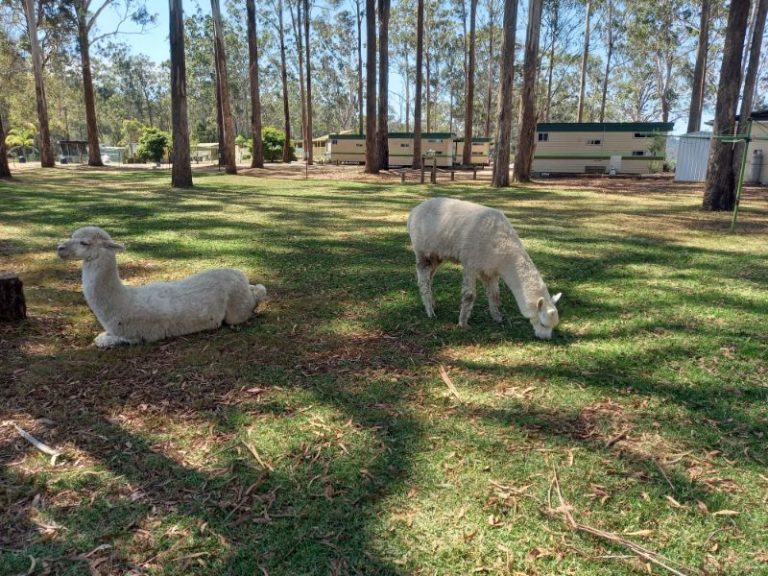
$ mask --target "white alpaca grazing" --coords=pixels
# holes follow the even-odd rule
[[[217,328],[224,323],[232,325],[244,322],[251,316],[256,306],[266,295],[266,289],[262,284],[250,285],[243,272],[233,269],[217,269],[205,271],[175,282],[160,282],[136,287],[124,286],[119,277],[115,253],[125,251],[124,245],[115,242],[102,228],[89,226],[76,230],[71,238],[57,247],[59,258],[83,260],[82,277],[83,290],[86,301],[105,330],[94,341],[97,346],[103,348],[117,345],[156,341],[164,338]]]
[[[445,260],[460,263],[463,268],[463,284],[459,326],[466,327],[474,304],[476,283],[478,276],[485,286],[491,317],[501,323],[499,283],[500,276],[513,293],[521,313],[530,320],[537,337],[548,340],[560,320],[555,305],[562,294],[551,297],[539,273],[509,221],[501,211],[473,203],[449,198],[432,198],[418,205],[409,214],[408,229],[416,259],[417,278],[423,303],[429,318],[434,317],[435,302],[432,292],[432,280],[437,267]]]

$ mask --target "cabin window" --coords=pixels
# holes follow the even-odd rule
[[[339,144],[338,143],[338,140],[334,139],[333,141],[332,139],[332,144],[335,145]]]
[[[648,136],[648,134],[639,132],[634,133],[634,135],[635,138],[647,138]]]
[[[549,134],[547,133],[539,133],[538,136],[538,141],[543,142],[545,142],[549,140]]]
[[[363,147],[363,144],[361,143],[356,143],[356,145],[355,143],[356,147],[361,148]]]
[[[586,142],[587,145],[601,145],[601,139],[588,139]]]
[[[633,151],[632,152],[632,156],[644,156],[646,155],[646,151],[642,150],[635,150]]]
[[[403,148],[408,148],[409,146],[409,144],[407,143],[401,143],[400,146],[401,148],[405,147]]]

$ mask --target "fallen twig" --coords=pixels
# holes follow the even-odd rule
[[[551,484],[554,488],[559,500],[559,506],[553,509],[550,503],[550,511],[561,514],[571,529],[584,532],[627,548],[641,558],[668,571],[676,576],[683,576],[700,575],[698,571],[684,566],[657,553],[625,539],[613,533],[600,530],[579,522],[575,520],[571,512],[572,507],[565,500],[562,494],[556,469],[553,469],[554,476]],[[677,564],[678,568],[671,566],[671,564]]]
[[[443,365],[439,366],[440,375],[443,381],[446,385],[451,393],[458,399],[461,399],[458,391],[450,378],[447,373]]]
[[[13,425],[17,432],[32,445],[42,452],[51,456],[51,465],[56,466],[56,460],[63,454],[58,450],[54,449],[37,439],[14,423]]]
[[[257,461],[262,467],[267,469],[272,472],[274,471],[274,468],[267,462],[262,459],[254,447],[247,442],[243,441],[244,446],[248,449]]]

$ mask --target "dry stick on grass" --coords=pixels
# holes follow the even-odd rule
[[[459,393],[452,381],[448,375],[443,365],[439,366],[440,375],[443,381],[446,385],[451,393],[459,400],[461,400]]]
[[[62,454],[61,452],[49,446],[37,439],[14,423],[12,423],[17,432],[32,445],[42,452],[51,456],[51,465],[56,466],[56,461]]]
[[[556,508],[552,507],[550,498],[549,507],[552,512],[561,514],[571,529],[584,532],[627,548],[639,557],[660,567],[677,576],[686,576],[701,575],[699,571],[686,567],[655,552],[625,539],[615,534],[594,528],[576,521],[571,514],[572,507],[565,500],[562,494],[556,469],[553,469],[554,476],[550,486],[550,495],[553,486],[557,494],[560,505]],[[669,564],[677,564],[679,569],[672,566]]]
[[[262,459],[254,447],[247,442],[243,441],[243,445],[248,449],[257,461],[262,467],[267,469],[271,472],[274,472],[274,468],[267,462]]]

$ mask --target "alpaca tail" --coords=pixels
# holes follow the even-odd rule
[[[267,291],[265,287],[261,284],[254,285],[249,285],[250,289],[255,298],[257,303],[265,299],[267,295]]]

